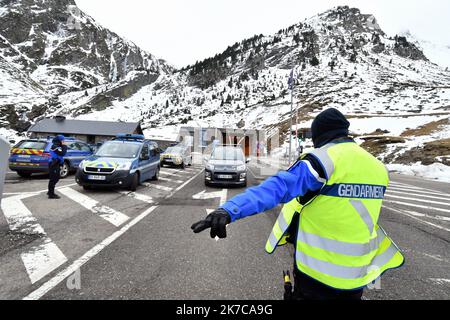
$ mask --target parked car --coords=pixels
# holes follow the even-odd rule
[[[49,137],[46,139],[30,139],[22,140],[11,149],[9,160],[9,168],[17,173],[21,177],[29,178],[33,173],[48,173],[48,163],[51,156],[50,151],[52,144],[53,137]],[[64,163],[61,167],[61,178],[65,178],[72,172],[76,171],[81,161],[93,154],[93,150],[85,143],[79,140],[72,138],[66,138],[65,143],[68,148],[67,154],[64,158]]]
[[[165,152],[162,153],[160,159],[162,168],[165,165],[174,166],[178,166],[184,169],[186,165],[191,166],[193,161],[191,152],[191,148],[186,146],[178,145],[179,146],[174,146],[167,148]]]
[[[234,185],[247,186],[247,165],[251,160],[245,158],[242,148],[230,145],[225,145],[221,146],[216,146],[211,153],[211,155],[205,158],[205,186],[220,184],[223,185]]]
[[[132,191],[136,190],[139,184],[150,179],[155,180],[159,180],[160,164],[160,152],[157,143],[145,139],[143,135],[118,135],[116,138],[103,144],[94,155],[86,159],[80,163],[76,176],[76,182],[85,189],[98,186],[122,187],[127,188]]]

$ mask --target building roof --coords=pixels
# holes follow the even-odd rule
[[[37,133],[47,133],[70,134],[104,136],[114,136],[120,133],[126,134],[135,132],[142,133],[142,130],[139,122],[113,122],[99,121],[77,120],[69,120],[65,119],[61,120],[53,119],[44,119],[31,126],[28,132]]]

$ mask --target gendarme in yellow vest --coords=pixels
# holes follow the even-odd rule
[[[302,272],[324,284],[337,289],[350,290],[363,287],[378,279],[385,270],[400,267],[404,262],[404,257],[396,245],[377,224],[385,192],[389,182],[388,172],[383,164],[352,141],[327,145],[310,153],[320,161],[327,176],[326,183],[317,196],[302,206],[297,198],[284,206],[267,242],[266,251],[273,254],[277,246],[286,244],[287,230],[295,215],[299,213],[299,224],[297,236],[295,260],[297,268]]]

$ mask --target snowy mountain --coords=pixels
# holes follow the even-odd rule
[[[0,67],[2,74],[0,93],[0,108],[7,108],[9,113],[29,124],[37,116],[42,115],[50,109],[57,108],[59,95],[105,85],[111,86],[125,79],[130,85],[126,89],[130,96],[142,86],[150,84],[161,74],[170,73],[172,68],[163,61],[142,50],[134,44],[120,37],[114,33],[100,26],[90,17],[78,9],[73,0],[1,0],[0,5]],[[18,131],[15,121],[10,126]],[[120,97],[111,95],[111,100]],[[108,105],[106,97],[103,105]],[[3,121],[2,126],[8,125]],[[34,108],[35,112],[29,113]]]
[[[436,63],[442,67],[450,69],[450,45],[436,44],[426,40],[421,39],[415,36],[409,31],[402,32],[402,36],[406,37],[409,41],[413,43],[417,46],[422,49],[425,54],[432,62]]]
[[[117,48],[121,49],[126,41],[104,52],[96,63],[77,63],[78,67],[85,66],[86,80],[91,84],[76,88],[77,84],[64,82],[57,103],[46,111],[47,116],[62,114],[75,118],[132,121],[142,121],[144,128],[151,128],[183,125],[251,128],[278,129],[283,133],[281,143],[285,143],[290,109],[290,95],[287,82],[290,72],[294,69],[295,83],[294,94],[295,108],[299,115],[299,126],[308,126],[315,115],[325,108],[336,107],[349,116],[352,125],[351,130],[367,148],[387,162],[407,163],[417,159],[423,163],[438,162],[449,164],[450,146],[450,73],[432,61],[415,42],[404,36],[390,36],[384,33],[373,15],[361,13],[357,8],[338,7],[281,30],[273,35],[258,35],[234,44],[215,56],[177,71],[149,55],[149,73],[128,67],[115,74],[116,66],[122,66],[125,60],[111,57]],[[111,44],[103,36],[99,39],[92,36],[95,29],[111,34],[82,13],[86,37],[93,41],[78,42],[73,46],[82,46],[78,53],[63,62],[72,67],[80,54],[95,59],[99,41]],[[49,92],[56,90],[58,81],[50,73],[42,79],[39,75],[44,74],[37,68],[28,75]],[[9,36],[10,52],[18,52],[15,59],[23,62],[22,71],[33,67],[27,66],[29,51],[20,51],[16,39]],[[441,143],[438,154],[424,151],[437,141]],[[62,49],[72,47],[61,40]],[[0,19],[4,18],[5,12],[0,10]],[[53,64],[44,70],[54,70]],[[12,58],[7,61],[18,65]],[[412,154],[423,156],[413,158]],[[99,77],[89,77],[92,73]]]

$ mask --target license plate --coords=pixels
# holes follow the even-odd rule
[[[218,175],[218,178],[221,179],[231,179],[234,177],[231,175]]]
[[[165,161],[168,162],[172,162],[174,161],[170,158],[165,158]]]
[[[25,156],[19,156],[17,159],[18,162],[30,162],[31,160],[31,156],[29,155]]]
[[[90,180],[98,180],[102,181],[106,180],[106,176],[93,175],[89,175],[88,178]]]

